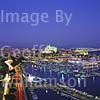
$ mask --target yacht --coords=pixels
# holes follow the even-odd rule
[[[29,74],[28,78],[28,82],[37,83],[46,82],[48,80],[35,76],[33,76]]]

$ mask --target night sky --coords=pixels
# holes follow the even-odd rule
[[[17,12],[20,14],[23,12],[28,12],[29,14],[35,12],[41,13],[43,12],[47,12],[49,15],[49,23],[42,23],[40,20],[39,25],[35,26],[31,26],[30,23],[15,23],[17,22],[11,23],[12,22],[6,23],[1,23],[0,21],[0,46],[6,45],[10,45],[13,47],[31,47],[35,44],[49,44],[54,45],[60,47],[100,47],[100,0],[0,0],[0,10],[4,10],[6,12]],[[55,20],[55,15],[56,10],[62,10],[68,14],[71,12],[72,12],[72,18],[69,25],[67,26],[65,25],[65,21],[62,23],[56,23]]]

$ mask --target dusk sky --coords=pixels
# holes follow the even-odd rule
[[[17,12],[20,14],[24,12],[26,12],[29,14],[36,12],[41,14],[43,12],[47,12],[49,16],[48,20],[50,21],[48,23],[44,23],[40,21],[39,20],[39,24],[36,26],[29,25],[31,24],[29,23],[20,23],[22,22],[16,23],[17,22],[11,23],[12,22],[5,23],[7,22],[2,23],[0,19],[0,47],[1,46],[6,45],[10,45],[16,47],[31,47],[35,44],[49,44],[62,47],[100,47],[100,0],[0,0],[0,10],[3,10],[8,13],[10,12],[15,13],[13,12]],[[62,10],[68,14],[72,13],[72,17],[68,26],[64,25],[66,24],[66,21],[64,17],[64,22],[60,23],[56,23],[56,10]],[[1,18],[1,12],[0,14],[0,18]]]

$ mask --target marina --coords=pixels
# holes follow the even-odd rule
[[[32,75],[32,74],[35,75],[39,77],[41,76],[42,78],[55,77],[55,78],[62,78],[62,81],[63,79],[65,80],[66,78],[65,76],[67,75],[63,73],[59,73],[55,71],[51,71],[50,70],[42,67],[40,67],[41,68],[37,67],[37,70],[35,70],[35,72],[34,72],[34,69],[33,70],[31,69],[31,71],[30,70],[28,70],[27,66],[26,69],[28,71],[28,73],[30,73]],[[98,95],[99,96],[99,94],[98,94],[99,92],[96,93],[94,94],[94,92],[93,93],[92,92],[88,90],[88,88],[91,88],[87,86],[87,87],[84,88],[84,87],[82,87],[82,82],[80,83],[80,78],[77,79],[78,76],[76,77],[77,83],[76,87],[74,88],[81,90],[81,91],[76,90],[76,93],[77,91],[80,93],[84,94],[84,95],[88,95],[88,96],[93,98],[95,96],[90,95],[86,93],[87,92],[89,93],[90,92],[90,94],[92,94],[96,96]],[[91,77],[89,76],[89,77],[85,77],[85,76],[81,78],[86,78],[88,82],[89,81],[90,84],[92,82],[94,83],[96,80],[100,80],[100,78],[99,77],[95,77],[94,78],[92,76]],[[70,74],[69,77],[72,77]],[[33,66],[30,64],[30,66]],[[80,84],[81,84],[81,87],[80,87]],[[37,74],[36,71],[38,72]],[[64,75],[62,76],[62,74]],[[98,89],[98,91],[100,90]],[[33,67],[30,67],[33,68]],[[80,92],[83,91],[83,92]],[[73,99],[74,100],[75,98]],[[38,73],[40,73],[38,74]],[[57,81],[57,82],[59,82]],[[91,85],[89,84],[89,85]],[[96,90],[97,91],[97,89]],[[91,81],[90,80],[91,80]],[[99,85],[99,84],[98,84]],[[79,87],[78,87],[79,86]],[[84,92],[85,91],[85,92]],[[58,94],[58,93],[57,93]],[[76,100],[77,100],[77,99]]]

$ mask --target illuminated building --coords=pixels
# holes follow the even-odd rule
[[[46,46],[42,52],[43,53],[57,53],[57,48],[53,46],[47,45],[49,46]]]
[[[86,50],[82,50],[76,49],[74,52],[79,55],[84,55],[84,56],[88,55],[88,51]]]

